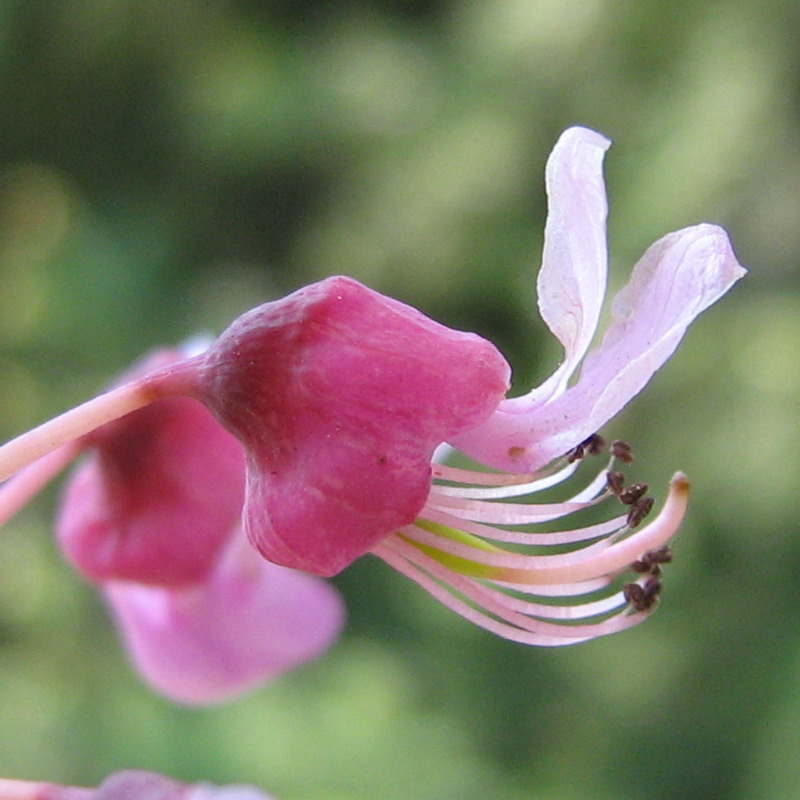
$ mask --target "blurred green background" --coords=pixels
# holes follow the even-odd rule
[[[484,797],[568,800],[796,797],[800,780],[800,538],[798,531],[800,367],[800,10],[796,2],[613,0],[378,0],[358,2],[223,0],[3,0],[0,20],[0,435],[11,436],[96,391],[147,348],[203,330],[218,331],[239,312],[323,276],[343,271],[448,323],[485,334],[508,354],[520,391],[548,375],[560,356],[535,313],[534,283],[545,215],[542,167],[560,131],[579,122],[615,140],[607,159],[613,284],[619,286],[642,251],[664,232],[707,219],[727,227],[750,277],[695,325],[678,354],[637,401],[603,432],[632,441],[638,456],[635,478],[652,482],[659,499],[674,468],[686,470],[695,483],[691,515],[677,542],[661,609],[647,624],[625,634],[563,650],[524,648],[472,628],[377,561],[364,558],[335,580],[347,598],[350,620],[343,640],[327,657],[228,707],[198,711],[173,707],[145,690],[126,665],[98,597],[62,563],[51,540],[54,488],[5,528],[0,539],[0,775],[90,784],[124,766],[156,769],[181,778],[256,782],[285,800],[471,800]]]

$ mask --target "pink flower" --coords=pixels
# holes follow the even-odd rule
[[[244,491],[244,457],[237,439],[221,427],[201,404],[187,397],[168,398],[100,427],[83,438],[82,445],[91,452],[68,482],[55,529],[64,554],[88,579],[95,581],[121,580],[166,587],[191,586],[207,578],[240,520]],[[180,360],[181,352],[161,349],[133,367],[120,382],[128,381]]]
[[[82,440],[91,453],[68,481],[56,528],[63,550],[79,571],[104,589],[134,664],[149,684],[174,701],[200,704],[226,700],[320,654],[334,641],[343,621],[342,605],[334,589],[327,583],[258,558],[247,544],[241,529],[241,509],[244,493],[244,461],[240,444],[195,399],[168,398],[100,427]],[[177,361],[180,353],[160,350],[130,372],[129,379]]]
[[[743,275],[722,229],[704,224],[668,235],[649,249],[613,305],[613,321],[599,347],[588,356],[574,386],[568,383],[589,348],[598,323],[606,283],[605,200],[601,161],[609,142],[592,131],[574,127],[561,137],[547,165],[547,185],[550,204],[543,264],[538,281],[541,315],[565,347],[566,359],[547,382],[522,398],[503,400],[510,371],[493,346],[475,336],[451,331],[347,278],[333,278],[250,312],[235,322],[206,353],[193,391],[245,445],[249,470],[244,524],[250,539],[269,560],[323,575],[334,574],[360,555],[372,551],[467,618],[506,637],[534,644],[566,644],[633,625],[654,605],[660,588],[660,565],[671,557],[663,548],[684,517],[689,483],[680,472],[673,478],[666,503],[655,521],[633,533],[652,505],[644,486],[628,486],[610,462],[587,486],[563,502],[533,505],[529,497],[572,476],[584,449],[600,449],[594,432],[625,405],[675,349],[690,322]],[[622,500],[624,512],[603,523],[546,534],[517,529],[570,516],[604,500]],[[513,473],[501,476],[430,464],[440,442],[453,444],[481,463]],[[643,577],[618,590],[613,579],[636,565]],[[504,548],[503,543],[534,547],[536,556]],[[630,461],[630,450],[620,444],[615,454]]]
[[[185,784],[155,773],[138,770],[127,770],[111,774],[95,789],[59,785],[41,782],[34,782],[0,779],[0,800],[274,800],[270,796],[255,787],[243,784],[218,787],[207,783]]]
[[[130,657],[139,672],[152,687],[174,701],[186,704],[206,704],[226,701],[324,653],[338,636],[344,617],[342,603],[334,588],[323,580],[260,559],[238,527],[226,551],[207,579],[193,586],[177,589],[117,581],[105,583],[104,590],[117,620]]]
[[[624,407],[674,351],[692,319],[719,298],[744,274],[722,229],[706,223],[669,234],[650,247],[635,268],[629,284],[614,298],[612,322],[598,347],[586,355],[597,328],[606,285],[606,202],[601,162],[610,142],[591,130],[573,127],[563,134],[549,159],[546,178],[550,206],[538,287],[540,314],[565,348],[565,360],[548,380],[525,396],[501,401],[491,415],[447,441],[483,464],[512,473],[504,477],[434,466],[436,481],[416,523],[386,538],[374,551],[463,616],[510,639],[542,645],[567,644],[634,625],[655,605],[660,588],[661,565],[672,558],[665,544],[678,528],[686,507],[689,483],[680,472],[673,477],[666,502],[656,520],[633,532],[652,505],[642,484],[627,485],[611,463],[586,487],[562,503],[531,504],[530,495],[568,479],[584,453],[601,449],[594,432]],[[628,511],[603,523],[543,534],[522,527],[566,517],[602,500],[621,501]],[[614,579],[628,568],[639,577],[616,591]],[[622,462],[631,460],[628,446],[616,442],[611,451]],[[519,554],[519,545],[535,548],[535,555]],[[497,502],[514,497],[525,499],[521,504]],[[578,380],[569,383],[582,361]]]
[[[462,616],[505,637],[530,644],[567,644],[630,627],[657,604],[662,566],[672,558],[666,544],[682,522],[688,499],[688,479],[677,472],[661,511],[649,524],[640,526],[653,504],[645,486],[627,481],[614,462],[631,462],[630,448],[614,442],[611,461],[562,500],[532,503],[535,493],[564,484],[577,470],[584,454],[597,454],[605,447],[595,432],[635,395],[676,348],[691,321],[726,292],[743,273],[721,228],[703,224],[668,235],[649,248],[612,306],[613,320],[598,348],[588,353],[600,315],[606,280],[606,204],[601,161],[610,142],[592,131],[576,127],[563,133],[547,165],[547,187],[550,204],[538,289],[541,314],[566,351],[563,363],[543,385],[520,398],[505,399],[511,370],[495,348],[480,337],[447,329],[409,307],[343,277],[333,277],[247,313],[233,323],[206,352],[148,373],[0,448],[0,476],[107,421],[163,398],[187,396],[203,402],[244,447],[247,474],[243,517],[246,536],[269,561],[327,577],[362,555],[373,552]],[[438,463],[433,456],[444,442],[456,447],[483,465],[503,472],[458,469]],[[621,503],[606,521],[587,524],[581,512],[602,502]],[[566,518],[563,531],[542,533],[536,525]],[[216,552],[214,539],[204,536],[199,564]],[[620,576],[632,570],[638,577],[625,583]]]

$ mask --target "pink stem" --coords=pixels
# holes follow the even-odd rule
[[[192,358],[172,364],[141,378],[113,389],[62,414],[21,435],[0,447],[0,481],[4,481],[29,464],[107,423],[165,397],[192,393],[199,358]]]
[[[73,460],[80,450],[80,445],[77,440],[64,445],[33,463],[28,465],[6,482],[0,485],[0,525],[4,524],[12,517],[65,467]]]

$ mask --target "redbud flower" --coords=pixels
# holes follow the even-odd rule
[[[341,277],[328,280],[241,316],[207,351],[193,391],[244,444],[249,464],[244,525],[252,542],[270,560],[323,575],[334,574],[364,552],[377,554],[463,616],[508,638],[535,644],[566,644],[631,626],[655,605],[660,586],[658,565],[618,591],[612,580],[646,554],[658,551],[676,531],[685,513],[689,483],[680,472],[674,476],[664,508],[652,523],[634,532],[654,503],[609,466],[563,503],[532,504],[531,495],[569,479],[584,452],[601,449],[595,430],[619,411],[673,352],[690,322],[743,275],[722,229],[704,224],[668,235],[649,249],[614,302],[612,323],[599,347],[588,355],[575,385],[568,382],[587,352],[598,323],[606,283],[605,200],[601,159],[610,142],[590,130],[575,128],[564,133],[547,164],[550,210],[538,286],[541,314],[566,349],[566,359],[549,380],[523,398],[503,400],[510,371],[498,351],[478,337],[445,329],[409,308]],[[531,525],[569,517],[604,500],[622,501],[623,512],[602,523],[547,534],[527,530]],[[499,475],[431,464],[434,450],[441,441],[457,446],[481,463],[512,474]],[[612,449],[619,459],[630,462],[630,450],[621,443]],[[536,554],[526,554],[502,545],[530,547]]]
[[[549,210],[538,290],[541,316],[565,348],[565,361],[543,385],[519,398],[505,399],[511,371],[499,352],[483,338],[440,326],[413,309],[343,277],[330,278],[240,316],[204,354],[156,371],[70,412],[0,449],[0,475],[9,473],[58,442],[66,442],[101,423],[165,397],[188,396],[203,402],[244,447],[247,474],[243,521],[248,538],[269,561],[319,575],[331,576],[365,553],[373,553],[408,576],[457,613],[505,637],[530,644],[567,644],[630,627],[657,604],[662,566],[672,558],[665,545],[681,523],[687,505],[689,482],[680,472],[673,477],[664,506],[649,524],[641,525],[654,503],[643,484],[629,483],[615,464],[631,462],[630,448],[620,441],[611,445],[612,461],[557,502],[532,503],[535,493],[564,484],[576,472],[583,456],[605,449],[595,432],[631,399],[675,350],[690,322],[744,275],[723,229],[705,223],[667,235],[649,248],[612,304],[612,321],[599,346],[589,352],[599,319],[606,283],[606,201],[601,162],[609,141],[588,129],[574,128],[563,133],[547,164]],[[460,449],[483,467],[467,471],[438,463],[433,456],[444,442]],[[605,501],[622,507],[603,522],[581,523],[582,511]],[[537,524],[566,519],[564,530],[543,533]],[[619,577],[628,570],[637,576],[624,585]]]
[[[321,654],[336,639],[343,620],[342,604],[334,588],[323,581],[260,559],[247,543],[240,524],[246,470],[241,446],[196,399],[169,397],[95,429],[80,441],[88,455],[68,481],[55,529],[65,555],[86,578],[100,585],[112,608],[131,659],[148,684],[176,702],[205,704],[229,699]],[[124,379],[129,380],[170,364],[182,357],[178,351],[160,350],[132,369]]]

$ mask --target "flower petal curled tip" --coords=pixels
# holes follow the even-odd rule
[[[548,195],[550,204],[543,262],[538,285],[543,318],[565,347],[565,361],[548,380],[525,396],[504,401],[489,418],[450,441],[453,445],[493,468],[516,472],[534,471],[569,451],[613,417],[636,395],[676,349],[691,322],[730,289],[746,272],[737,260],[724,229],[704,223],[666,235],[649,248],[634,269],[630,282],[613,300],[611,324],[600,345],[586,356],[577,382],[567,389],[567,382],[582,358],[594,333],[605,284],[606,265],[601,160],[607,141],[581,128],[565,132],[548,163]]]
[[[85,577],[94,581],[123,580],[171,587],[188,586],[204,579],[239,521],[244,494],[244,458],[241,446],[198,401],[189,398],[167,398],[101,427],[82,440],[92,450],[87,459],[75,472],[67,485],[56,525],[58,539],[65,555]],[[131,379],[177,360],[182,354],[162,349],[139,364],[124,378]]]
[[[645,385],[676,349],[691,322],[726,292],[745,272],[737,262],[725,231],[713,225],[700,225],[670,234],[651,246],[634,270],[631,281],[614,299],[612,321],[599,347],[586,357],[578,382],[550,404],[532,413],[541,436],[529,452],[529,459],[548,461],[568,446],[598,429],[619,412]]]
[[[258,556],[239,534],[206,583],[193,588],[174,589],[119,582],[106,583],[105,593],[117,619],[130,656],[140,674],[154,688],[175,702],[191,705],[206,705],[226,701],[322,654],[336,640],[344,620],[343,604],[336,590],[321,579],[271,564]]]
[[[349,278],[334,277],[251,311],[235,322],[208,351],[198,384],[198,395],[246,447],[248,467],[245,522],[249,537],[265,557],[279,564],[322,575],[333,575],[398,528],[413,522],[430,491],[431,457],[436,446],[481,421],[494,410],[508,388],[509,368],[493,345],[475,335],[449,330],[409,307],[370,290]]]
[[[596,525],[553,533],[535,533],[515,530],[516,526],[564,516],[613,497],[628,505],[639,500],[606,488],[609,482],[604,471],[582,492],[562,504],[538,505],[522,503],[510,507],[492,502],[502,495],[496,485],[478,486],[435,486],[421,518],[378,545],[373,552],[424,588],[444,605],[472,622],[503,637],[528,644],[550,646],[572,644],[625,629],[641,621],[655,605],[660,588],[661,565],[671,560],[664,545],[678,528],[685,514],[689,485],[683,473],[674,475],[664,507],[651,523],[634,532],[625,514]],[[441,476],[452,483],[468,478],[467,472],[443,470]],[[572,464],[543,483],[548,486],[573,474]],[[628,569],[637,573],[636,581],[620,586],[617,578]],[[505,549],[503,543],[534,548],[536,555]],[[526,493],[533,485],[520,482],[520,494]],[[472,473],[472,484],[480,483],[480,473]],[[541,554],[549,548],[557,549],[555,554]],[[639,483],[632,494],[640,494]]]
[[[538,305],[542,318],[564,347],[565,355],[563,363],[547,381],[530,394],[531,402],[541,403],[561,393],[589,347],[597,326],[606,287],[607,260],[606,231],[607,205],[601,164],[611,141],[595,132],[581,127],[573,127],[564,132],[556,144],[546,166],[546,186],[550,209],[545,228],[542,263],[537,282]]]

